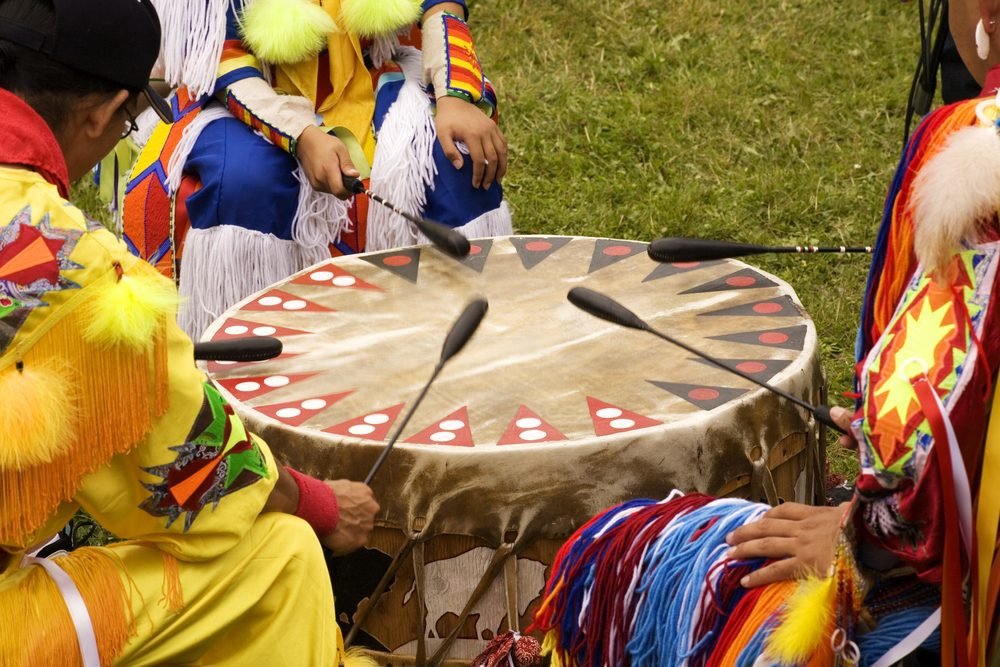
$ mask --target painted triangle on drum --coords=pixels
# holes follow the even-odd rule
[[[226,320],[213,336],[212,340],[230,340],[250,336],[262,336],[285,337],[300,335],[310,335],[312,332],[273,325],[265,323],[247,321],[235,318],[231,318]]]
[[[734,399],[746,393],[747,389],[741,389],[702,385],[696,385],[647,380],[651,384],[668,392],[704,410],[711,410],[725,404]]]
[[[768,287],[775,287],[776,283],[753,269],[746,268],[681,292],[681,294],[691,294]]]
[[[718,360],[751,376],[760,381],[767,382],[787,367],[792,361],[776,359],[723,359]],[[725,373],[726,371],[720,369],[714,364],[698,357],[690,359]]]
[[[764,300],[708,312],[700,313],[701,316],[730,316],[753,317],[765,316],[778,317],[787,317],[800,316],[801,314],[789,295]]]
[[[510,241],[514,246],[526,270],[530,270],[571,241],[571,237],[530,237],[511,237]]]
[[[528,444],[567,440],[567,437],[534,412],[522,404],[508,427],[496,445]]]
[[[333,310],[287,292],[276,289],[271,289],[253,301],[242,306],[240,310],[247,311],[288,312],[334,312]]]
[[[646,251],[649,244],[640,242],[605,239],[597,239],[588,274],[607,267],[615,263]]]
[[[405,403],[389,406],[337,424],[322,430],[324,432],[344,436],[361,438],[369,440],[385,440],[403,407]]]
[[[798,325],[789,327],[750,332],[743,332],[709,337],[711,339],[777,348],[801,351],[804,347],[807,325]]]
[[[347,289],[363,289],[383,291],[380,287],[367,282],[342,268],[332,261],[313,267],[311,271],[292,280],[290,284],[302,285],[323,286]]]
[[[318,373],[310,373],[287,375],[275,373],[275,374],[238,378],[215,379],[215,381],[240,401],[244,401],[259,397],[270,392],[318,375]]]
[[[686,262],[660,263],[642,282],[649,282],[713,265],[719,263],[718,259],[704,262]]]
[[[414,284],[417,282],[420,258],[420,248],[409,248],[371,255],[359,256],[363,260],[375,266],[386,270]]]
[[[298,427],[327,408],[355,391],[355,388],[347,391],[301,399],[282,403],[263,406],[255,406],[254,410],[293,427]]]
[[[489,255],[493,246],[493,239],[478,239],[470,242],[470,250],[469,255],[460,260],[462,264],[482,274]]]
[[[603,436],[660,425],[664,422],[653,419],[592,397],[588,396],[587,401],[596,436]]]
[[[206,363],[206,370],[211,373],[228,372],[238,369],[248,369],[252,366],[270,362],[286,361],[301,354],[302,353],[284,353],[269,360],[244,362],[228,361],[210,361]]]
[[[469,423],[467,406],[459,409],[407,439],[406,443],[460,446],[469,447],[474,446],[471,429]]]

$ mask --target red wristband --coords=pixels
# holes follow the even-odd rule
[[[319,537],[324,537],[330,534],[336,529],[339,519],[339,508],[336,496],[332,489],[323,482],[286,466],[285,470],[291,475],[299,489],[299,501],[294,515],[306,521],[314,530]]]

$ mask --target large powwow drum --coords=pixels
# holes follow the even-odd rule
[[[410,423],[372,486],[382,507],[371,548],[334,564],[338,611],[345,626],[361,622],[354,641],[370,646],[384,664],[466,664],[495,633],[524,627],[539,601],[549,566],[560,544],[587,519],[610,505],[635,497],[663,497],[675,488],[776,502],[780,499],[813,500],[821,490],[823,464],[816,423],[805,411],[646,333],[619,328],[579,311],[565,299],[570,287],[585,286],[613,296],[655,326],[807,401],[821,401],[822,387],[815,330],[788,284],[738,261],[660,265],[647,258],[645,243],[602,239],[528,236],[474,241],[471,255],[458,262],[427,246],[342,258],[321,263],[248,299],[221,317],[206,335],[214,340],[255,335],[279,336],[285,347],[280,358],[253,364],[209,364],[208,370],[242,415],[287,464],[320,477],[363,480],[401,416],[431,374],[449,326],[470,299],[485,295],[491,310],[467,348],[447,366]]]

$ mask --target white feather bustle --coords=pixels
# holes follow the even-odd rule
[[[949,138],[941,151],[928,160],[914,181],[913,210],[915,225],[914,246],[917,259],[931,271],[943,268],[964,245],[975,241],[980,226],[995,217],[1000,200],[1000,136],[993,127],[969,127],[958,131]]]

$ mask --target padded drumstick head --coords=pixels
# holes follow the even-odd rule
[[[452,257],[460,259],[469,255],[471,246],[467,238],[446,225],[429,219],[422,219],[418,218],[415,224],[422,233],[437,247]]]
[[[282,353],[283,345],[279,339],[267,336],[257,336],[245,338],[219,341],[196,343],[194,347],[194,359],[202,361],[229,361],[242,362],[263,361],[277,357]]]
[[[618,325],[641,330],[649,330],[649,326],[633,312],[615,300],[605,295],[583,287],[575,287],[569,291],[567,298],[574,305],[592,315]]]
[[[738,257],[767,252],[764,246],[733,242],[679,237],[666,237],[651,241],[647,251],[648,256],[655,261],[666,263],[677,262],[704,261]]]
[[[448,334],[443,345],[439,365],[442,365],[461,351],[475,332],[488,311],[488,302],[484,299],[480,298],[469,303],[454,324]]]

